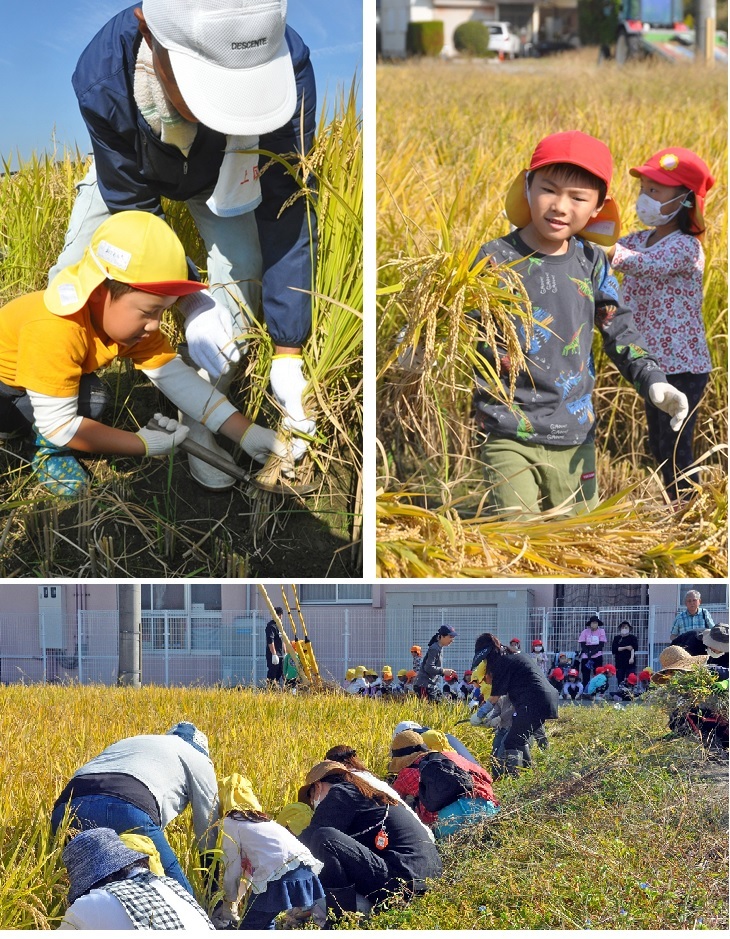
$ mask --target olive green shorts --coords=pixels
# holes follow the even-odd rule
[[[519,441],[491,435],[483,439],[480,450],[485,479],[488,486],[487,502],[494,511],[508,516],[533,517],[554,509],[563,509],[556,514],[573,516],[590,510],[598,505],[595,447],[593,441],[572,448],[525,444]]]

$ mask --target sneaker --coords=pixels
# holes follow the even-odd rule
[[[35,441],[37,449],[31,464],[38,482],[55,495],[67,498],[76,497],[88,486],[89,480],[87,473],[73,455],[71,451],[65,448],[58,448],[37,431]]]

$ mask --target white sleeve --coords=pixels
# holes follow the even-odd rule
[[[64,398],[42,394],[30,390],[26,390],[33,409],[35,424],[39,432],[52,443],[58,446],[65,446],[75,435],[83,419],[78,413],[78,396]]]
[[[242,884],[242,862],[240,845],[228,828],[231,823],[227,826],[224,821],[222,835],[223,865],[224,863],[223,887],[224,897],[227,902],[237,902],[248,884]]]
[[[67,909],[59,928],[64,929],[95,930],[129,930],[133,928],[131,920],[119,900],[102,888],[91,891],[78,899]]]
[[[181,356],[177,356],[159,368],[142,370],[159,389],[178,407],[187,414],[207,427],[213,432],[217,432],[223,424],[237,410],[223,394],[215,388],[182,360]]]

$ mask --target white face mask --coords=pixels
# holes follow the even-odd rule
[[[691,201],[687,202],[683,201],[673,213],[669,214],[663,214],[661,210],[665,206],[674,202],[678,199],[684,199],[689,193],[683,193],[663,203],[661,203],[642,192],[638,198],[636,204],[636,212],[641,222],[646,225],[652,227],[656,227],[665,224],[670,221],[680,212],[683,207],[691,207]]]
[[[542,646],[536,646],[535,648],[535,652],[538,653],[542,652],[543,648]]]
[[[628,635],[629,631],[628,629],[624,628],[620,630],[622,636],[623,635]]]

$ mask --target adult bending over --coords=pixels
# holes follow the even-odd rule
[[[164,834],[164,828],[190,804],[192,811],[194,831],[201,851],[211,849],[215,843],[216,833],[213,827],[219,816],[218,787],[205,735],[189,722],[180,722],[165,735],[137,735],[114,743],[79,769],[57,798],[51,815],[51,825],[55,834],[68,808],[70,825],[83,829],[107,827],[119,833],[131,832],[148,836],[157,848],[166,875],[176,880],[192,895],[193,890]]]
[[[505,770],[516,775],[523,764],[524,748],[533,734],[541,735],[543,721],[557,718],[559,696],[535,661],[529,656],[507,654],[498,639],[490,633],[485,633],[476,638],[475,653],[472,669],[476,673],[479,666],[491,677],[491,695],[488,700],[493,704],[497,704],[499,697],[507,694],[514,707],[511,727],[503,742],[505,753]]]

